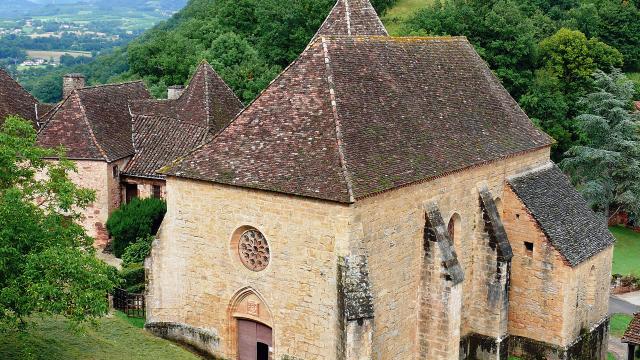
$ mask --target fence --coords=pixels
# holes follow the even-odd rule
[[[142,318],[146,318],[146,309],[145,298],[144,294],[137,294],[129,293],[123,289],[116,288],[113,295],[113,304],[114,308],[123,312],[130,317]]]

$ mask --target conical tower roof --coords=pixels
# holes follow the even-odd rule
[[[321,36],[338,35],[343,35],[362,36],[367,35],[388,36],[388,33],[378,15],[369,0],[338,0],[336,4],[320,28],[314,39]]]

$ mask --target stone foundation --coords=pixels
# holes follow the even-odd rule
[[[509,355],[509,337],[499,339],[477,334],[469,334],[461,339],[460,346],[460,359],[471,360],[507,360]]]
[[[565,348],[558,347],[554,345],[533,340],[517,336],[513,336],[509,338],[510,355],[517,356],[524,360],[606,360],[609,331],[609,318],[607,317],[588,332],[585,331],[575,342]]]
[[[205,355],[216,354],[219,350],[220,340],[218,336],[212,331],[204,329],[196,328],[183,324],[167,322],[158,322],[156,323],[147,323],[144,328],[157,336],[185,345]]]

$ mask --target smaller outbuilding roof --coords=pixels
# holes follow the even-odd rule
[[[640,313],[636,313],[630,324],[624,334],[622,338],[622,343],[629,343],[637,345],[640,345]]]
[[[4,70],[0,69],[0,127],[4,122],[5,118],[12,115],[17,115],[27,120],[30,120],[37,128],[37,111],[38,101],[30,94]]]
[[[104,160],[109,162],[133,155],[131,119],[129,108],[129,102],[136,100],[149,99],[150,95],[142,82],[138,81],[128,83],[105,85],[84,88],[73,91],[63,102],[47,115],[48,119],[38,134],[38,144],[43,147],[50,148],[64,147],[67,152],[67,156],[72,159],[81,159]]]
[[[174,160],[185,155],[204,142],[209,132],[208,128],[160,116],[136,115],[133,119],[133,143],[135,151],[135,155],[124,170],[124,175],[151,178],[164,178],[164,176],[157,173],[157,170],[169,164]]]
[[[636,101],[634,102],[635,108],[635,110],[639,112],[640,112],[640,101]]]
[[[196,70],[187,87],[179,98],[174,100],[158,100],[152,99],[133,102],[130,107],[133,115],[141,115],[158,116],[175,119],[181,122],[209,128],[212,133],[216,133],[226,126],[243,108],[243,104],[237,97],[232,90],[206,61],[202,61]]]
[[[509,179],[510,186],[528,209],[552,244],[568,262],[572,266],[576,266],[589,259],[614,244],[615,240],[607,228],[606,222],[595,214],[585,200],[572,185],[568,177],[554,164],[550,164],[518,176]]]

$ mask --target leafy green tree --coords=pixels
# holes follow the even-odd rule
[[[596,35],[603,41],[619,50],[624,55],[625,61],[625,70],[630,71],[640,71],[640,10],[636,1],[622,1],[600,0],[597,1],[600,20],[598,24],[598,31]]]
[[[214,40],[210,48],[201,55],[202,58],[207,59],[218,73],[239,96],[246,104],[253,99],[277,76],[281,69],[279,66],[271,66],[259,56],[257,51],[244,39],[234,33],[226,33]]]
[[[583,110],[582,115],[577,117],[577,125],[583,137],[584,145],[576,146],[569,150],[561,164],[563,168],[571,174],[579,189],[595,209],[600,212],[608,219],[624,209],[634,214],[640,214],[640,116],[631,112],[631,102],[633,94],[633,84],[623,75],[617,71],[610,76],[600,71],[595,74],[596,91],[581,99],[578,104]]]
[[[113,240],[113,252],[116,257],[121,257],[126,249],[130,244],[134,243],[140,238],[146,238],[147,236],[156,234],[161,224],[167,209],[165,200],[154,198],[140,199],[136,198],[127,204],[123,205],[111,214],[107,220],[106,227]]]
[[[554,35],[540,42],[540,54],[543,67],[551,74],[561,80],[564,86],[564,91],[570,95],[570,101],[584,95],[592,83],[592,76],[597,69],[608,71],[622,66],[623,58],[619,51],[595,39],[588,40],[584,34],[579,31],[562,28]]]
[[[93,241],[78,223],[81,217],[80,210],[94,201],[94,192],[74,186],[68,175],[76,170],[73,163],[65,159],[62,152],[43,149],[36,146],[36,133],[28,121],[9,116],[0,130],[0,328],[7,329],[19,327],[33,314],[63,315],[78,323],[105,314],[108,309],[106,295],[115,285],[115,271],[94,256]],[[42,159],[54,156],[61,161],[51,162]]]
[[[552,157],[556,160],[560,160],[562,156],[574,143],[577,139],[572,135],[576,132],[573,123],[568,116],[569,107],[564,95],[561,82],[557,77],[546,70],[537,70],[534,82],[527,92],[520,100],[520,104],[525,111],[536,124],[544,131],[555,139],[556,143],[553,148]]]

